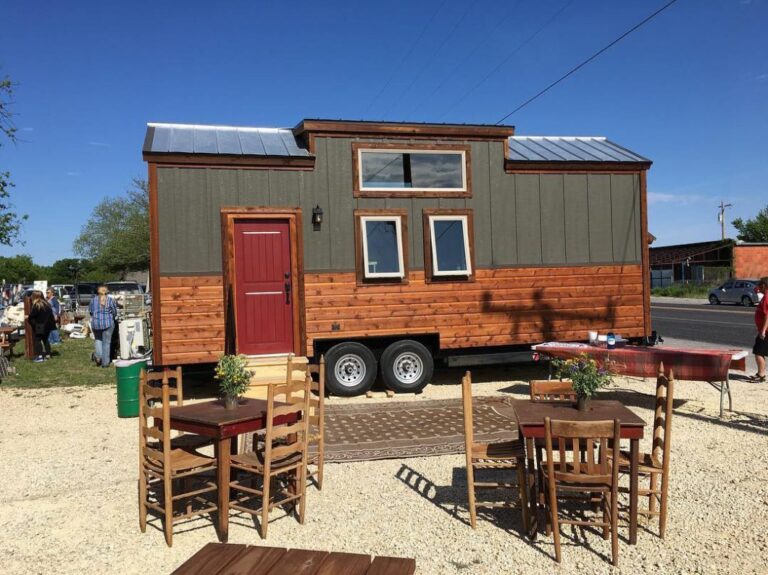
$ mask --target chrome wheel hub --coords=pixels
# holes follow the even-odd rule
[[[424,371],[423,361],[419,356],[412,352],[404,352],[397,356],[394,362],[393,369],[395,378],[400,382],[407,385],[417,382],[421,377]]]
[[[361,357],[353,354],[346,354],[339,358],[334,369],[335,376],[338,382],[347,387],[354,387],[362,383],[366,375],[366,366]]]

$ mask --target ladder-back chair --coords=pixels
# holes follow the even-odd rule
[[[558,401],[575,403],[577,400],[577,395],[573,388],[571,380],[531,380],[529,386],[529,392],[531,401]]]
[[[266,418],[266,430],[262,438],[253,437],[259,445],[254,445],[254,451],[231,456],[231,468],[236,472],[245,472],[246,478],[234,477],[229,486],[241,494],[229,503],[229,508],[256,516],[260,515],[260,536],[266,539],[269,511],[276,506],[292,503],[295,508],[298,502],[298,522],[304,524],[306,497],[308,418],[311,376],[307,373],[303,382],[269,385]],[[261,506],[256,508],[246,504],[261,498]],[[254,481],[259,475],[262,479],[261,489],[257,489]],[[273,479],[277,485],[273,491]]]
[[[604,539],[611,538],[612,560],[613,566],[618,565],[618,511],[617,506],[618,484],[618,466],[612,464],[607,452],[609,446],[619,445],[620,433],[620,420],[585,422],[554,420],[545,417],[546,466],[543,472],[547,491],[547,536],[552,531],[554,538],[556,561],[561,562],[560,526],[564,524],[597,526],[603,528]],[[586,495],[585,502],[594,503],[597,497],[603,513],[601,520],[573,519],[560,519],[558,497],[566,497],[572,501],[578,494]]]
[[[530,524],[529,520],[525,463],[525,452],[523,443],[518,440],[490,443],[478,443],[474,441],[472,387],[471,373],[467,371],[462,379],[462,393],[468,496],[471,528],[476,529],[477,507],[494,508],[520,506],[522,511],[523,529],[527,531]],[[504,491],[507,495],[516,484],[509,481],[475,481],[475,472],[480,469],[484,470],[513,471],[517,477],[518,501],[476,500],[476,489]]]
[[[572,386],[572,380],[531,380],[529,384],[529,393],[531,402],[553,402],[576,403],[577,399],[577,395]],[[544,502],[543,476],[542,472],[544,463],[545,442],[544,438],[538,438],[534,440],[537,481],[539,486],[539,502],[542,506]],[[557,440],[555,440],[554,448],[557,449]]]
[[[160,388],[167,383],[168,389],[168,401],[177,406],[182,406],[184,398],[182,368],[179,366],[174,369],[169,368],[165,368],[161,371],[155,372],[148,372],[144,371],[147,383],[151,386]],[[214,443],[214,439],[209,437],[188,433],[178,431],[174,431],[171,440],[171,444],[173,448],[180,448],[194,451]]]
[[[171,391],[167,381],[162,381],[160,387],[149,384],[147,371],[142,370],[140,378],[139,405],[139,500],[140,528],[142,532],[146,531],[148,508],[162,515],[166,542],[169,548],[172,544],[173,523],[196,515],[207,514],[217,510],[217,506],[202,495],[218,490],[216,484],[201,474],[216,471],[216,459],[173,447],[170,427],[161,423],[170,421]],[[174,504],[186,499],[186,506],[182,514],[174,516]],[[174,494],[174,485],[181,487],[183,492]]]
[[[639,514],[659,517],[659,536],[663,539],[665,535],[671,460],[670,455],[672,431],[672,420],[674,401],[674,378],[672,370],[666,377],[662,363],[657,380],[655,400],[654,423],[652,449],[650,453],[641,452],[638,456],[639,460],[638,472],[640,476],[648,477],[649,483],[648,489],[639,489],[638,495],[648,497],[648,509],[638,509]],[[619,468],[622,473],[630,473],[630,454],[626,451],[620,451],[619,462]]]
[[[308,370],[310,374],[317,375],[317,381],[313,379],[311,385],[311,394],[309,404],[309,444],[308,463],[313,469],[308,471],[308,478],[313,480],[318,489],[322,490],[323,480],[324,452],[324,423],[325,413],[324,409],[325,391],[325,372],[326,368],[324,355],[320,356],[319,364],[309,366]]]

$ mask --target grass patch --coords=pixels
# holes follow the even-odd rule
[[[116,383],[115,367],[103,368],[98,368],[91,362],[90,357],[95,345],[90,338],[78,340],[64,337],[61,345],[52,347],[52,358],[42,363],[35,363],[23,357],[24,351],[24,340],[20,341],[14,348],[15,355],[10,362],[16,369],[16,375],[10,375],[2,380],[2,386],[6,388],[45,388],[69,386],[84,386],[89,387]]]
[[[675,285],[659,288],[653,288],[651,293],[655,296],[660,296],[686,298],[706,298],[713,286],[689,284],[685,284],[683,285]]]

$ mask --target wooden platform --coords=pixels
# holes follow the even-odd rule
[[[173,572],[174,575],[339,575],[414,575],[416,567],[415,560],[406,558],[380,557],[373,558],[369,555],[307,550],[249,546],[238,544],[229,544],[209,543]]]

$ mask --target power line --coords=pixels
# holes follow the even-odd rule
[[[431,16],[410,48],[401,61],[398,66],[394,67],[391,74],[377,94],[370,102],[364,113],[367,116],[373,105],[389,86],[396,75],[403,65],[411,55],[438,14],[448,1],[444,0]]]
[[[513,56],[529,43],[536,38],[539,34],[556,20],[574,0],[567,0],[556,13],[532,34],[519,44],[500,62],[488,73],[479,81],[467,91],[446,110],[440,118],[442,120],[446,116],[457,106],[495,74],[510,61]]]
[[[512,115],[532,102],[547,92],[552,88],[570,76],[596,58],[626,37],[638,29],[678,1],[672,0],[666,4],[637,24],[597,52],[539,92],[524,102],[516,108],[496,122],[497,125],[503,122]]]
[[[415,84],[420,78],[431,62],[441,51],[462,23],[472,7],[472,2],[467,2],[467,7],[461,16],[456,22],[452,28],[445,37],[441,43],[431,56],[426,60],[424,64],[408,86],[402,91],[398,97],[394,99],[388,108],[383,114],[382,119],[386,118],[391,110]]]
[[[510,9],[506,16],[500,19],[497,23],[488,33],[484,35],[484,40],[475,44],[474,48],[458,63],[452,68],[446,76],[431,92],[426,98],[422,98],[417,104],[407,115],[412,115],[427,102],[429,102],[436,93],[441,90],[456,71],[464,68],[467,63],[476,54],[479,49],[492,39],[495,34],[515,13],[515,11],[522,0],[517,0]]]

